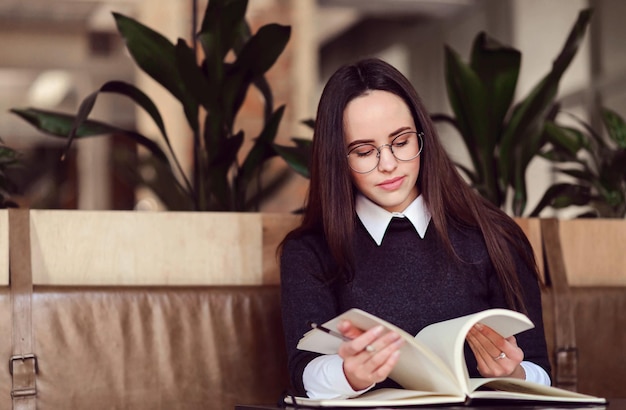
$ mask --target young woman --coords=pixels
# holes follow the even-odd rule
[[[339,69],[329,80],[319,102],[314,134],[310,186],[302,225],[290,233],[283,242],[281,256],[282,311],[292,384],[298,394],[316,398],[338,398],[355,396],[371,388],[395,385],[387,377],[398,359],[401,341],[395,333],[381,334],[377,327],[364,333],[347,322],[341,323],[338,330],[353,340],[342,343],[338,355],[323,355],[297,350],[297,341],[307,330],[309,321],[322,323],[355,306],[382,318],[413,334],[430,324],[494,307],[506,307],[526,313],[535,325],[534,329],[510,338],[504,338],[486,326],[477,325],[468,334],[465,354],[470,377],[511,376],[550,385],[550,368],[543,329],[540,294],[534,257],[525,235],[512,219],[473,191],[463,180],[441,145],[428,114],[412,85],[399,71],[381,60],[367,59]]]

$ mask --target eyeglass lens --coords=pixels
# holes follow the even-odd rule
[[[385,147],[389,147],[395,158],[400,161],[408,161],[416,158],[421,152],[423,143],[422,134],[412,131],[403,133],[394,138],[390,144],[384,144],[378,147],[372,144],[361,144],[351,149],[348,153],[347,157],[350,168],[356,172],[361,173],[366,173],[372,171],[377,167],[380,160],[381,151]]]

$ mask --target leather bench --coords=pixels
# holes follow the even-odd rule
[[[233,409],[236,404],[274,404],[288,385],[286,358],[280,314],[280,285],[195,286],[68,286],[31,284],[29,329],[32,336],[32,352],[37,356],[36,401],[37,409]],[[578,391],[611,398],[626,397],[626,357],[622,350],[626,342],[626,286],[571,286],[561,280],[560,286],[548,279],[543,294],[546,335],[552,358],[564,348],[574,352],[574,361],[560,363],[554,359],[552,380],[560,380],[558,370],[565,371]],[[12,408],[10,363],[14,334],[13,298],[10,287],[0,285],[0,357],[6,360],[5,370],[0,372],[0,410]],[[547,260],[547,277],[553,279],[556,272],[564,270],[558,263],[563,254],[547,252],[539,260]],[[542,239],[545,249],[555,248],[555,244]],[[563,301],[567,302],[566,315],[562,309]],[[563,364],[576,367],[562,369]]]
[[[32,331],[38,368],[36,379],[37,409],[233,409],[236,403],[274,404],[288,385],[286,360],[280,315],[279,287],[274,286],[158,287],[57,287],[34,287],[32,298]],[[11,357],[11,310],[9,290],[5,287],[0,290],[0,357]],[[0,409],[11,409],[11,377],[6,366],[0,373]]]

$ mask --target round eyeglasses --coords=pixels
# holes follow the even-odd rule
[[[399,161],[409,161],[418,157],[422,151],[423,145],[423,132],[418,133],[414,131],[409,131],[398,135],[388,144],[384,144],[379,147],[368,143],[358,145],[349,150],[347,156],[348,164],[352,170],[358,173],[368,173],[374,170],[379,164],[382,149],[388,145],[392,154]]]

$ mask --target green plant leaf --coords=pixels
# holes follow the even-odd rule
[[[284,26],[276,24],[269,24],[260,28],[243,46],[235,62],[227,68],[223,89],[223,98],[224,110],[227,120],[227,124],[232,124],[235,116],[242,105],[250,85],[256,78],[264,74],[275,62],[284,49],[289,39],[291,30],[290,26]]]
[[[291,172],[287,167],[274,173],[269,178],[264,178],[263,185],[249,195],[246,202],[241,208],[247,211],[259,212],[259,206],[263,201],[263,200],[276,194],[279,190],[289,179],[291,175]]]
[[[113,13],[119,32],[124,39],[128,50],[139,68],[168,90],[182,104],[188,123],[192,129],[198,121],[198,108],[194,98],[185,87],[178,68],[177,55],[174,45],[164,36],[131,18],[118,13]]]
[[[293,137],[291,140],[295,143],[296,147],[305,149],[312,150],[312,139],[306,138]]]
[[[269,159],[277,155],[272,145],[277,133],[280,122],[284,113],[285,105],[278,108],[269,121],[264,127],[259,136],[255,141],[253,146],[240,168],[235,181],[238,203],[245,203],[246,189],[255,174],[259,172],[263,164]]]
[[[315,120],[313,119],[308,119],[306,120],[302,120],[301,123],[307,126],[312,129],[316,128],[315,127]]]
[[[111,81],[106,83],[100,88],[100,92],[108,92],[120,94],[129,98],[143,109],[151,118],[159,130],[170,153],[171,158],[179,172],[185,183],[188,191],[192,192],[193,188],[181,166],[175,153],[168,135],[166,131],[164,122],[160,113],[157,107],[151,99],[142,91],[134,85],[119,81]]]
[[[138,156],[129,152],[128,149],[113,149],[113,162],[117,170],[122,176],[125,181],[135,187],[145,187],[152,191],[168,210],[173,211],[197,211],[192,197],[186,189],[179,181],[173,173],[171,168],[165,163],[156,159],[154,156]],[[144,172],[148,168],[152,172]]]
[[[272,145],[277,134],[279,125],[284,113],[285,105],[281,105],[274,113],[270,119],[265,125],[263,129],[255,141],[253,147],[246,157],[245,161],[241,167],[241,171],[246,175],[250,175],[264,162],[268,159],[276,155],[272,148]]]
[[[272,23],[261,27],[243,46],[234,64],[235,70],[240,70],[245,69],[252,78],[266,73],[275,63],[278,58],[284,50],[290,37],[291,27]]]
[[[310,147],[307,148],[302,144],[294,146],[285,146],[274,144],[273,147],[279,156],[295,171],[299,174],[308,179],[310,178],[309,168],[311,151]]]
[[[41,131],[53,136],[67,139],[75,121],[76,116],[49,111],[30,108],[26,109],[11,109],[10,112],[14,113]],[[117,134],[124,135],[147,149],[161,161],[167,162],[167,156],[155,142],[148,138],[136,132],[123,129],[101,122],[90,120],[86,120],[80,124],[75,134],[75,138],[83,138],[111,134]]]
[[[542,138],[545,118],[553,105],[561,77],[575,55],[582,40],[592,12],[587,9],[581,11],[559,55],[554,62],[551,70],[532,90],[529,95],[516,106],[503,134],[500,149],[499,174],[503,185],[510,185],[514,188],[513,207],[515,215],[522,215],[526,202],[525,172],[533,152],[537,152],[542,144]]]
[[[249,30],[245,21],[245,14],[248,4],[247,0],[217,0],[210,1],[206,9],[200,31],[196,36],[203,49],[205,57],[203,64],[209,87],[213,92],[213,96],[210,100],[210,111],[213,112],[219,108],[220,100],[218,96],[224,81],[225,73],[224,59],[230,50],[237,47],[242,38],[249,37]]]
[[[486,99],[486,91],[478,76],[468,65],[463,62],[455,51],[446,46],[445,51],[445,66],[447,91],[450,102],[456,118],[456,122],[461,133],[468,147],[476,147],[472,150],[477,157],[480,154],[475,153],[478,148],[480,141],[480,137],[486,135],[486,130],[484,125],[487,119],[485,99]]]
[[[587,205],[591,199],[591,195],[589,187],[574,184],[564,183],[559,183],[549,187],[535,208],[529,216],[532,217],[538,217],[541,211],[548,206],[550,206],[556,209],[561,209],[569,206],[576,205],[580,206]]]
[[[592,138],[585,137],[583,142],[584,146],[583,148],[595,157],[599,156],[601,151],[602,151],[606,148],[606,143],[600,132],[596,132],[591,126],[591,125],[577,116],[568,112],[562,112],[567,116],[572,119],[586,131],[588,135],[592,137]]]
[[[216,202],[215,210],[230,210],[237,211],[236,207],[233,189],[229,181],[229,172],[236,162],[237,154],[243,143],[244,139],[244,132],[241,131],[236,134],[226,139],[217,147],[218,151],[209,162],[206,174],[206,183]]]
[[[615,189],[619,190],[620,184],[622,189],[626,194],[626,150],[618,149],[603,157],[602,166],[598,173],[605,185],[613,187]]]
[[[211,0],[205,11],[198,38],[202,38],[208,42],[200,41],[204,48],[205,56],[210,56],[221,63],[229,50],[235,46],[238,37],[242,31],[242,25],[245,25],[245,15],[247,8],[248,0]]]
[[[608,132],[610,138],[622,149],[626,149],[626,125],[622,117],[620,116],[614,111],[607,108],[603,108],[601,113],[603,122]]]
[[[262,75],[257,77],[253,81],[254,86],[257,88],[263,97],[265,102],[264,107],[264,124],[270,121],[273,114],[273,95],[270,87],[265,76]]]
[[[587,140],[583,134],[579,130],[569,127],[560,126],[553,122],[547,121],[544,128],[546,140],[554,146],[556,150],[560,151],[569,156],[574,160],[579,151],[587,146]]]
[[[595,131],[589,123],[572,114],[564,112],[582,128],[584,132],[574,128],[554,126],[556,138],[549,136],[548,140],[556,148],[543,154],[546,157],[553,161],[564,161],[556,169],[561,173],[577,179],[578,184],[589,188],[591,193],[587,204],[593,208],[595,215],[608,218],[626,217],[626,156],[626,150],[607,142],[601,133]],[[576,168],[565,168],[561,165],[568,164],[577,164]],[[611,118],[615,127],[622,127],[618,120]],[[602,108],[603,114],[606,109]],[[607,130],[609,126],[605,123]]]
[[[440,113],[435,113],[437,114],[431,114],[430,117],[431,118],[433,122],[441,122],[446,123],[452,126],[453,127],[462,135],[462,130],[460,129],[458,124],[455,118],[449,115]]]
[[[489,198],[492,202],[496,202],[498,197],[497,188],[491,169],[494,152],[487,136],[488,131],[487,92],[479,77],[468,65],[463,62],[455,51],[446,46],[445,51],[445,61],[446,87],[449,100],[456,119],[456,124],[468,150],[479,183],[493,188],[494,191],[489,194]]]
[[[143,109],[151,118],[159,130],[167,144],[170,145],[169,138],[166,132],[165,125],[161,115],[157,107],[151,99],[142,91],[134,85],[125,82],[117,81],[109,81],[102,86],[99,90],[101,92],[109,92],[123,95],[129,98]]]
[[[198,40],[201,44],[205,54],[205,58],[202,64],[202,68],[205,73],[209,89],[212,90],[213,98],[209,98],[209,110],[213,110],[217,107],[218,103],[217,95],[223,81],[224,73],[224,68],[220,57],[221,51],[215,49],[219,47],[219,38],[216,33],[208,32],[204,32],[197,36]]]
[[[164,123],[157,107],[148,96],[135,86],[124,82],[116,81],[111,81],[106,83],[99,89],[87,96],[81,103],[77,114],[70,130],[67,136],[66,153],[71,145],[76,135],[77,129],[86,121],[94,106],[99,93],[103,92],[108,93],[116,93],[127,97],[144,109],[148,113],[159,129],[169,149],[173,159],[189,190],[192,191],[191,185],[187,179],[176,157],[165,129]],[[146,142],[140,138],[133,138],[139,143],[145,146]],[[169,165],[169,161],[165,161]]]
[[[175,47],[177,68],[181,75],[181,79],[184,87],[194,99],[194,105],[188,108],[192,109],[199,104],[203,106],[208,110],[211,110],[210,97],[215,91],[211,89],[201,69],[197,64],[195,55],[193,50],[188,46],[184,40],[179,39]],[[198,121],[191,125],[194,133],[199,132],[198,125]]]
[[[470,65],[477,74],[484,85],[486,90],[486,100],[489,118],[487,123],[488,129],[486,136],[489,140],[488,145],[495,147],[502,128],[504,120],[512,104],[518,79],[521,61],[521,53],[516,49],[501,44],[482,31],[475,39],[471,56]]]
[[[593,184],[597,177],[592,173],[585,169],[563,168],[565,169],[559,169],[559,172],[585,182]]]
[[[0,146],[0,165],[3,169],[19,163],[20,154],[16,151],[8,147],[4,146]],[[2,172],[2,169],[0,169],[0,172]]]
[[[459,170],[463,172],[470,181],[471,185],[475,187],[479,184],[479,182],[476,173],[471,169],[464,165],[459,163],[455,163],[455,164],[459,169]]]

